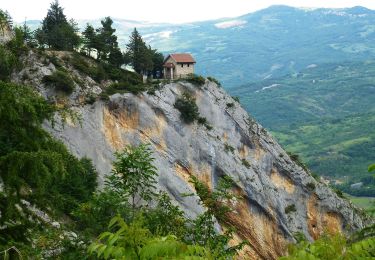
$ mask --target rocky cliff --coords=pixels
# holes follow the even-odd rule
[[[213,190],[219,177],[225,175],[231,176],[237,184],[233,191],[245,198],[233,205],[234,211],[230,215],[230,222],[238,229],[233,243],[246,239],[251,243],[243,249],[240,256],[246,259],[274,259],[285,253],[287,243],[294,242],[294,234],[301,231],[308,239],[317,239],[324,231],[351,232],[363,227],[367,220],[347,201],[338,197],[331,189],[316,180],[296,163],[288,155],[264,128],[255,122],[240,105],[221,88],[214,83],[207,80],[205,84],[199,87],[185,82],[179,82],[163,85],[153,94],[142,93],[135,95],[129,93],[111,95],[109,101],[98,100],[91,104],[85,104],[84,97],[90,93],[99,94],[106,84],[100,84],[66,64],[65,69],[77,78],[75,91],[67,98],[62,98],[44,86],[41,79],[45,75],[51,74],[56,68],[48,59],[43,62],[37,54],[30,53],[26,59],[27,67],[13,76],[13,80],[34,86],[48,99],[69,104],[82,118],[81,123],[68,120],[64,126],[58,124],[53,128],[46,123],[46,128],[56,137],[64,142],[71,151],[79,157],[87,156],[92,159],[100,174],[100,182],[110,172],[114,152],[129,144],[149,143],[154,151],[155,163],[159,173],[158,181],[160,190],[166,190],[188,215],[193,217],[204,210],[197,202],[198,197],[185,197],[180,194],[193,192],[193,188],[188,181],[190,175],[195,175]],[[196,123],[187,125],[180,120],[180,113],[174,106],[175,100],[187,91],[196,98],[200,115],[206,118],[212,129]],[[64,65],[62,56],[70,54],[55,53]]]

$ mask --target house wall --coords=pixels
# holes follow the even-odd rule
[[[188,68],[188,64],[183,64],[183,67],[181,67],[181,64],[177,64],[176,67],[176,77],[174,78],[178,78],[185,77],[186,75],[194,73],[194,64],[189,64],[189,66]]]

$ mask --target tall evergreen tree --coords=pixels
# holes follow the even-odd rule
[[[37,39],[42,47],[47,46],[50,48],[58,50],[72,50],[79,45],[79,37],[77,34],[78,29],[76,23],[72,20],[68,21],[64,13],[63,14],[63,9],[59,4],[58,0],[55,0],[51,5],[46,17],[42,20],[42,28],[37,31]]]
[[[101,58],[105,60],[108,60],[109,55],[112,50],[118,47],[117,36],[113,33],[117,30],[112,27],[113,21],[110,17],[105,17],[101,22],[102,26],[99,30],[99,34],[98,36],[101,43],[101,48],[102,46],[101,53]]]
[[[88,56],[91,56],[91,52],[94,48],[95,50],[96,44],[95,46],[97,36],[95,30],[93,26],[89,24],[87,24],[85,29],[82,34],[83,34],[84,38],[83,39],[83,47],[86,52]]]
[[[130,60],[130,64],[137,73],[143,74],[147,74],[147,70],[152,69],[152,58],[146,45],[136,28],[135,28],[132,33],[130,37],[129,43],[127,45],[127,56],[128,56]]]
[[[162,76],[163,70],[164,58],[163,54],[157,51],[157,49],[153,49],[151,50],[152,56],[153,67],[152,72],[153,78],[161,78]]]

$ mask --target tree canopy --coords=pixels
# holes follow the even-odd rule
[[[50,8],[48,11],[47,16],[43,19],[41,28],[37,29],[36,33],[36,37],[40,45],[57,50],[74,50],[80,43],[80,38],[77,34],[78,32],[78,28],[76,24],[73,20],[68,21],[63,11],[63,8],[59,4],[58,0],[55,0],[55,2],[51,3]]]

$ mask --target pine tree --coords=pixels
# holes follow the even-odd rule
[[[105,19],[101,21],[102,26],[99,30],[99,34],[98,36],[101,43],[101,58],[107,61],[110,53],[113,49],[118,47],[117,38],[117,36],[113,34],[115,33],[116,29],[112,28],[113,21],[110,17],[106,17]]]
[[[47,46],[50,48],[57,50],[72,50],[79,45],[80,39],[77,34],[78,30],[77,25],[73,20],[68,21],[64,13],[63,14],[63,9],[59,4],[58,0],[52,3],[46,17],[42,20],[42,28],[37,31],[37,39],[42,47]]]
[[[26,23],[26,21],[25,20],[23,27],[22,25],[22,29],[24,41],[28,46],[32,47],[36,47],[37,45],[37,43],[35,41],[34,35],[30,28]]]
[[[130,61],[129,63],[137,73],[143,74],[147,74],[148,71],[152,70],[153,65],[152,60],[152,56],[149,49],[146,45],[136,28],[135,28],[130,37],[129,43],[127,45],[127,56],[129,57]]]
[[[82,34],[84,35],[83,42],[84,46],[83,47],[85,50],[88,56],[91,56],[91,51],[96,48],[95,44],[97,39],[96,38],[97,36],[95,30],[93,26],[89,24],[87,24],[85,29]]]

